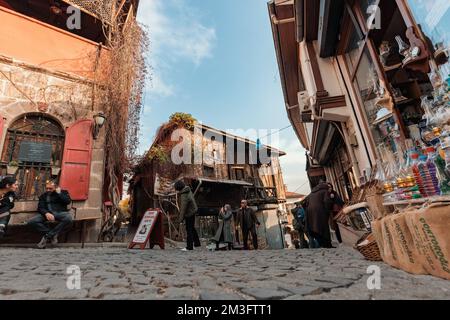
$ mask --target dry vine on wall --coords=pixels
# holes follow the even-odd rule
[[[109,56],[106,70],[97,71],[108,75],[104,82],[100,83],[97,93],[97,99],[98,109],[103,111],[107,118],[105,125],[105,146],[107,175],[106,179],[109,183],[108,194],[115,211],[119,213],[119,203],[121,195],[119,187],[124,173],[129,170],[131,164],[136,155],[139,142],[139,129],[143,95],[147,74],[147,70],[145,56],[149,43],[146,30],[138,24],[134,18],[119,19],[111,24],[105,25],[108,40]]]

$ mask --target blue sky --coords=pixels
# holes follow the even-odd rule
[[[149,59],[152,69],[152,78],[147,85],[141,129],[141,151],[148,149],[154,137],[157,127],[168,119],[173,112],[187,112],[203,123],[220,129],[265,130],[284,128],[290,124],[285,110],[268,13],[266,0],[145,0],[141,2],[138,17],[139,21],[148,26],[151,45]],[[270,143],[288,153],[281,161],[285,181],[290,191],[305,193],[309,191],[305,170],[305,152],[298,141],[292,128],[288,128],[280,133],[280,140]]]

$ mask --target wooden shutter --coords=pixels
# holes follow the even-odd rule
[[[72,200],[82,201],[83,200],[88,200],[91,163],[93,140],[92,136],[93,124],[93,120],[80,120],[66,130],[65,144],[61,172],[60,184],[62,189],[68,190]]]

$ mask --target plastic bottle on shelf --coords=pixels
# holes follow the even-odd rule
[[[411,154],[412,163],[411,164],[411,169],[416,183],[419,189],[420,194],[424,197],[427,197],[427,193],[424,187],[423,179],[422,178],[419,167],[419,155],[416,151]]]
[[[439,148],[439,152],[436,154],[436,158],[435,162],[439,176],[441,193],[443,195],[450,195],[450,137],[441,137],[441,143]]]
[[[443,138],[442,148],[444,151],[445,155],[446,169],[446,173],[450,175],[450,136],[449,136],[444,139]]]
[[[439,181],[437,168],[436,165],[436,151],[434,147],[428,147],[427,150],[428,157],[426,162],[431,179],[433,183],[432,186],[434,189],[434,195],[439,195],[441,194],[440,185],[441,181]]]
[[[433,185],[433,181],[429,172],[427,164],[427,156],[422,154],[419,158],[418,166],[420,177],[422,181],[426,197],[430,197],[435,195],[435,190]]]

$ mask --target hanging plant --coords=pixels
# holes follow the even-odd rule
[[[172,114],[169,119],[169,123],[176,125],[178,127],[182,127],[189,130],[193,129],[196,121],[196,119],[190,114],[179,112]]]
[[[160,146],[153,146],[148,153],[148,159],[151,160],[155,160],[165,163],[169,161],[169,158],[164,147]]]

